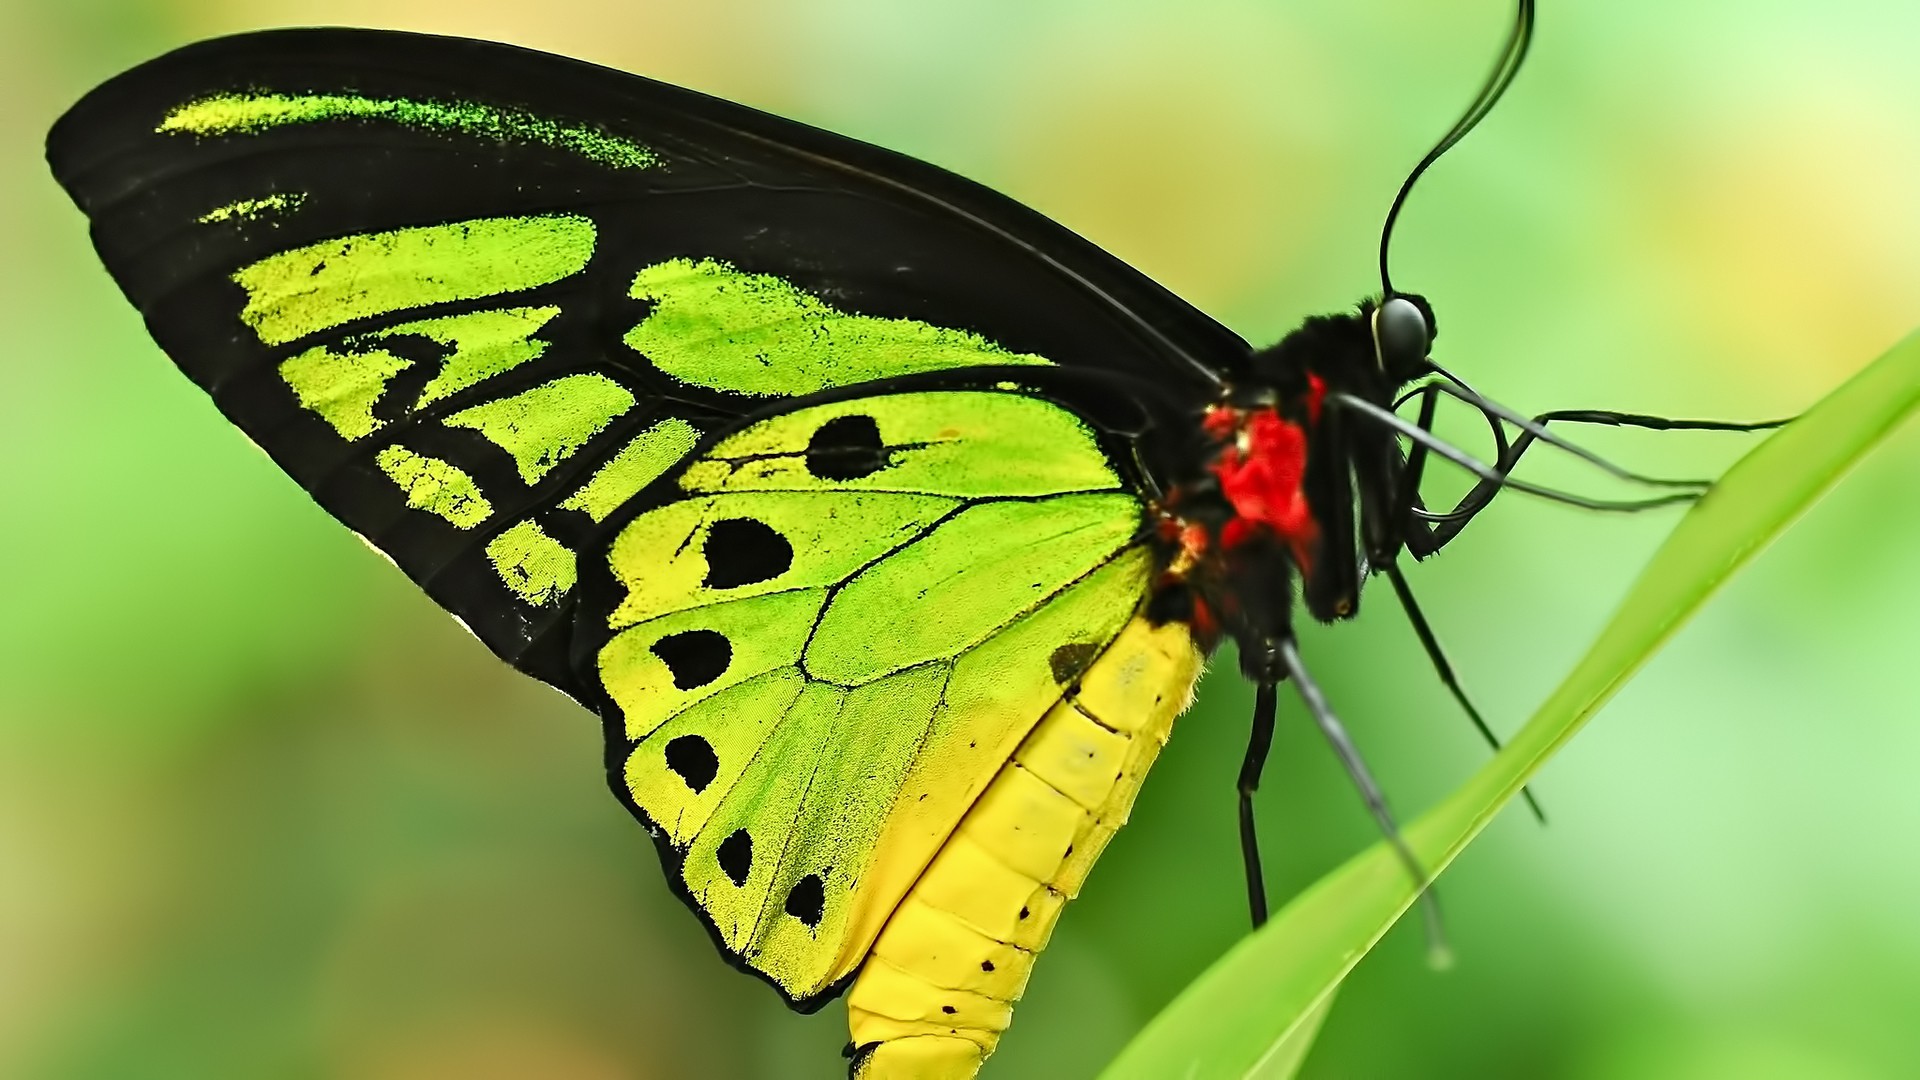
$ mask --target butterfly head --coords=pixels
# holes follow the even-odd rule
[[[1416,294],[1393,294],[1376,304],[1369,302],[1362,305],[1362,313],[1368,320],[1377,365],[1396,389],[1414,379],[1431,372],[1429,352],[1436,333],[1433,311],[1426,299]]]
[[[1311,399],[1316,411],[1322,394],[1349,394],[1386,406],[1407,383],[1433,373],[1429,355],[1436,333],[1435,313],[1426,299],[1416,294],[1393,293],[1380,300],[1364,299],[1353,312],[1311,317],[1278,343],[1253,355],[1245,384],[1233,388],[1226,396],[1226,404],[1244,409],[1272,406],[1286,412],[1290,404]]]

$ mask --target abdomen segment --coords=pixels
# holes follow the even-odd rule
[[[1044,948],[1065,901],[1076,895],[1095,860],[1127,816],[1146,772],[1170,733],[1173,720],[1188,704],[1202,661],[1185,624],[1155,626],[1137,616],[1038,724],[1000,770],[885,924],[848,996],[855,1076],[863,1080],[949,1080],[974,1076],[1010,1021],[1012,1004],[1023,992],[1036,954]]]

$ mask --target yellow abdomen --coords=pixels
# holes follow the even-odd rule
[[[1137,616],[1037,725],[996,775],[883,927],[848,996],[855,1076],[864,1080],[959,1080],[973,1076],[994,1047],[1066,900],[1076,896],[1094,861],[1126,818],[1145,774],[1170,733],[1174,717],[1187,706],[1202,663],[1186,625],[1173,623],[1156,628]]]

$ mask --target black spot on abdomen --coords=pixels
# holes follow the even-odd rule
[[[664,755],[667,767],[682,779],[695,794],[702,792],[716,776],[718,765],[717,757],[707,739],[697,735],[681,735],[670,741],[665,748]]]
[[[1049,661],[1051,672],[1056,683],[1065,687],[1080,676],[1098,655],[1100,646],[1090,643],[1068,643],[1057,648],[1050,654]]]
[[[675,687],[682,690],[694,689],[711,683],[724,673],[731,659],[731,644],[725,636],[712,630],[698,629],[671,634],[656,641],[650,650],[669,668]]]
[[[786,898],[784,907],[785,911],[811,929],[818,926],[824,911],[824,887],[820,876],[811,874],[804,877],[792,887]]]
[[[743,886],[750,875],[752,864],[752,843],[749,833],[743,828],[731,833],[718,847],[716,853],[717,861],[729,880],[736,886]]]
[[[791,567],[794,553],[791,543],[777,531],[760,521],[748,518],[732,518],[715,522],[708,531],[703,550],[708,569],[703,584],[706,588],[725,589],[764,582],[778,577]]]
[[[815,431],[806,448],[806,468],[815,478],[832,480],[855,480],[871,475],[890,464],[889,456],[882,442],[876,421],[870,415],[840,416],[828,421]]]

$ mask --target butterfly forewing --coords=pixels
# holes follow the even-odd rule
[[[1231,366],[1246,350],[1232,334],[1081,239],[982,187],[886,151],[635,76],[497,44],[378,32],[328,30],[260,33],[191,46],[108,82],[63,117],[48,141],[53,170],[90,217],[97,248],[164,348],[231,418],[338,517],[379,547],[508,661],[580,697],[563,655],[578,559],[600,520],[713,431],[772,400],[913,372],[980,365],[1056,364],[1129,371],[1177,390],[1212,385],[1196,354]]]

